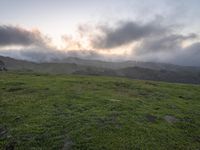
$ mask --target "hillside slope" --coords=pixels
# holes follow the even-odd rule
[[[200,84],[200,68],[196,67],[186,67],[167,64],[154,63],[130,62],[121,62],[116,63],[112,62],[105,62],[90,60],[83,60],[76,58],[69,58],[66,64],[66,62],[37,63],[14,59],[6,57],[1,57],[0,55],[0,60],[4,62],[7,69],[11,71],[23,71],[43,73],[58,74],[76,74],[85,75],[108,76],[113,76],[126,77],[136,79],[148,80],[163,81],[169,82],[186,83]],[[124,67],[126,66],[132,66],[130,67]]]
[[[161,70],[178,71],[200,71],[200,67],[185,66],[181,66],[172,64],[159,63],[151,62],[147,62],[131,61],[113,62],[109,62],[98,60],[87,60],[78,58],[70,57],[63,60],[59,60],[54,62],[57,63],[71,63],[79,65],[83,65],[87,66],[94,67],[118,70],[119,69],[127,68],[132,67],[137,67],[149,69],[156,70]]]
[[[199,149],[200,145],[200,108],[200,86],[179,84],[175,84],[147,81],[130,80],[122,78],[99,77],[85,76],[48,75],[16,73],[11,73],[1,72],[0,77],[0,149],[12,148],[17,149],[38,149],[47,150],[70,149],[76,150],[81,149],[106,150],[129,149],[157,150],[182,149],[180,150],[195,149]]]

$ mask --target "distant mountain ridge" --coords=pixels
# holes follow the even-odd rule
[[[7,69],[13,71],[29,71],[42,73],[59,74],[71,74],[90,75],[113,76],[125,77],[129,78],[147,80],[151,80],[171,82],[190,83],[196,84],[200,84],[200,67],[188,67],[169,64],[146,62],[127,61],[125,62],[107,62],[96,60],[86,60],[78,58],[73,58],[71,57],[61,61],[56,61],[49,63],[39,63],[31,62],[23,60],[17,60],[12,58],[0,56],[0,61],[2,61]]]
[[[134,61],[130,61],[114,62],[110,62],[98,60],[89,60],[72,57],[70,57],[62,60],[54,61],[56,63],[71,63],[79,65],[84,65],[88,66],[104,68],[113,69],[120,69],[130,67],[138,67],[151,69],[156,70],[168,70],[175,71],[179,70],[200,71],[200,67],[190,66],[183,66],[171,64],[163,63],[148,62]]]

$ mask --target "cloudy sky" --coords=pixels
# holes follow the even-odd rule
[[[171,0],[126,0],[122,1],[110,0],[52,0],[0,0],[0,55],[29,60],[34,61],[50,61],[59,59],[63,59],[67,57],[79,57],[87,59],[97,59],[109,61],[121,61],[130,60],[172,63],[182,65],[191,65],[200,66],[200,8],[200,0],[181,0],[177,1]]]

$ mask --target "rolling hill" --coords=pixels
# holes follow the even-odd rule
[[[85,60],[77,58],[68,58],[64,60],[60,61],[48,62],[41,63],[31,62],[23,60],[17,60],[12,58],[0,56],[0,60],[4,63],[6,68],[11,71],[23,71],[43,73],[58,74],[75,74],[86,75],[109,76],[113,76],[126,77],[136,79],[150,80],[161,81],[172,82],[187,83],[200,84],[200,67],[192,67],[180,66],[169,64],[156,63],[148,62],[138,62],[134,61],[120,62],[106,62],[95,60]]]

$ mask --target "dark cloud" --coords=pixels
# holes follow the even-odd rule
[[[124,45],[128,44],[134,41],[137,41],[144,38],[156,36],[164,33],[168,31],[169,29],[165,27],[163,27],[160,23],[156,21],[144,24],[136,22],[128,21],[126,22],[119,22],[115,28],[112,28],[105,25],[104,26],[100,26],[99,29],[101,33],[100,35],[96,35],[91,41],[94,48],[99,48],[108,49],[113,48]]]
[[[184,41],[196,39],[198,36],[195,34],[193,33],[188,35],[170,34],[166,35],[164,34],[161,36],[160,37],[148,38],[145,39],[140,46],[136,51],[137,54],[143,54],[161,52],[172,52],[176,50],[181,50],[182,44]]]
[[[168,60],[171,62],[175,64],[190,66],[200,66],[200,42],[197,42],[188,47],[184,48],[181,50],[180,50],[174,54],[171,60]]]
[[[161,37],[160,37],[153,39],[145,39],[140,46],[133,50],[134,54],[132,55],[134,55],[133,59],[136,59],[140,61],[162,62],[166,63],[170,63],[188,66],[200,66],[200,44],[199,42],[195,42],[187,47],[183,47],[182,45],[184,41],[190,40],[197,39],[197,35],[196,34],[182,35],[174,34],[170,34],[172,35]]]
[[[22,46],[39,45],[44,45],[45,41],[44,38],[39,31],[29,31],[20,27],[13,26],[9,26],[3,25],[4,26],[0,26],[0,46],[6,46],[17,45]]]

